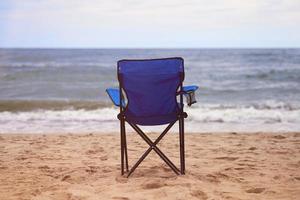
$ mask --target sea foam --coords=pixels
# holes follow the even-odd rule
[[[269,102],[264,104],[259,105],[239,106],[211,104],[201,104],[190,107],[186,107],[185,110],[188,114],[185,127],[188,132],[208,132],[241,131],[245,132],[268,131],[300,131],[300,108],[295,105],[286,105],[282,103]],[[102,107],[102,108],[91,110],[82,109],[52,110],[43,110],[41,109],[29,111],[13,112],[8,111],[0,112],[0,133],[35,133],[76,132],[99,132],[103,133],[110,132],[119,132],[119,123],[117,117],[119,110],[114,107]],[[163,128],[147,126],[145,131],[159,131]],[[174,128],[175,132],[179,129]],[[132,131],[130,128],[128,131]]]

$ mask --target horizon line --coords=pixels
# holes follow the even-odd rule
[[[300,49],[300,45],[299,47],[290,47],[286,46],[280,47],[281,46],[275,47],[267,47],[269,46],[263,47],[239,47],[1,47],[0,45],[0,49],[129,49],[127,50],[134,49],[159,49],[163,50],[180,49],[188,49],[186,50],[192,49],[190,50],[197,49]]]

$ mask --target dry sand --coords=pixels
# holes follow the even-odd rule
[[[12,199],[55,200],[71,200],[113,199],[117,200],[136,199],[236,199],[300,199],[300,133],[258,133],[252,134],[230,133],[222,134],[186,134],[186,176],[176,176],[153,151],[129,179],[120,176],[119,151],[119,134],[81,134],[14,135],[4,134],[0,135],[0,200]],[[172,133],[167,135],[158,145],[175,163],[179,163],[178,146],[178,136]],[[145,150],[147,146],[136,134],[128,134],[129,161],[131,166]],[[151,133],[150,137],[154,138],[157,134]]]

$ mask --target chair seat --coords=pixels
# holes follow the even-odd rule
[[[178,113],[174,113],[166,115],[152,116],[132,116],[125,113],[125,120],[131,123],[138,124],[138,125],[151,126],[168,124],[177,120],[178,118]]]

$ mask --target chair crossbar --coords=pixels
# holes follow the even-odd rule
[[[133,124],[137,128],[138,132],[141,137],[145,137],[143,139],[147,142],[150,147],[149,148],[153,149],[169,166],[174,172],[178,175],[179,170],[177,168],[168,158],[156,145],[156,144],[153,143],[148,136],[144,133],[143,132],[138,126]],[[160,135],[162,135],[161,139],[164,136],[173,125],[175,122],[172,124],[173,123],[169,124],[172,126],[166,128],[164,132]]]
[[[135,124],[128,122],[128,123],[140,136],[149,146],[149,147],[140,158],[133,167],[132,167],[127,176],[128,177],[132,174],[142,161],[146,158],[149,153],[153,150],[158,154],[163,161],[165,161],[168,166],[169,166],[178,176],[180,171],[160,149],[156,146],[160,141],[166,134],[171,128],[175,123],[177,121],[173,121],[175,122],[170,123],[166,128],[154,142],[152,142],[152,140]]]

